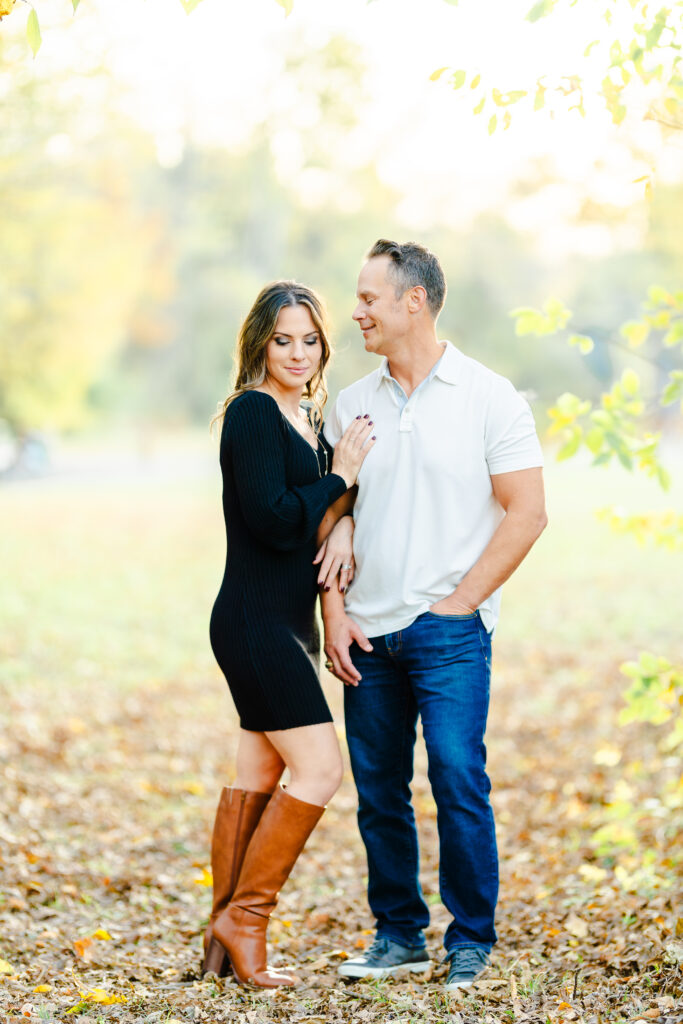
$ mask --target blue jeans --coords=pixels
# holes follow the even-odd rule
[[[498,861],[484,740],[489,700],[491,641],[478,613],[468,616],[440,616],[427,611],[406,629],[371,639],[374,650],[370,654],[353,645],[350,656],[363,678],[357,687],[345,687],[346,734],[359,801],[358,820],[368,859],[368,900],[377,923],[377,932],[407,946],[424,945],[422,930],[429,924],[429,912],[418,881],[419,853],[410,787],[417,719],[420,714],[428,758],[429,779],[436,804],[440,847],[440,894],[452,918],[443,941],[448,952],[459,946],[480,946],[488,951],[496,940],[494,917],[498,888]]]

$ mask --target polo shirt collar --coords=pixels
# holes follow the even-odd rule
[[[458,384],[458,371],[461,354],[450,341],[445,341],[445,349],[442,356],[428,376],[428,378],[437,377],[447,383],[454,385]],[[388,360],[385,356],[379,368],[377,383],[378,389],[384,380],[393,380],[390,372]]]

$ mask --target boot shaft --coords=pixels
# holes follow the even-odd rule
[[[267,917],[275,905],[280,890],[286,881],[308,838],[323,814],[325,808],[302,801],[290,795],[280,786],[270,799],[248,846],[231,903]]]

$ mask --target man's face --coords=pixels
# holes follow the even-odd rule
[[[372,258],[365,263],[359,275],[357,293],[358,302],[352,316],[362,331],[367,351],[384,355],[388,355],[395,343],[405,336],[410,327],[410,315],[408,311],[406,293],[401,298],[397,298],[395,284],[389,272],[391,258],[383,255]]]

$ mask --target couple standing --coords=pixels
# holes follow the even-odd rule
[[[342,760],[332,720],[318,677],[319,638],[313,609],[320,587],[328,668],[345,684],[346,735],[359,799],[358,820],[368,859],[368,898],[378,929],[371,948],[338,968],[344,977],[379,977],[430,966],[423,935],[430,916],[418,882],[418,845],[410,790],[417,719],[421,717],[439,829],[441,898],[452,917],[443,939],[449,964],[447,990],[469,985],[486,964],[495,935],[498,865],[484,738],[489,698],[491,634],[498,617],[501,585],[521,562],[545,525],[541,452],[529,407],[508,381],[436,337],[436,321],[445,300],[445,279],[437,258],[421,245],[380,240],[371,249],[359,275],[355,318],[369,351],[385,357],[379,369],[342,391],[322,429],[326,365],[330,352],[324,309],[313,291],[290,281],[264,287],[239,332],[237,381],[218,418],[222,421],[220,452],[227,539],[226,573],[211,616],[211,642],[241,718],[236,781],[221,794],[212,839],[213,908],[206,932],[204,970],[226,975],[231,967],[239,982],[267,988],[297,984],[298,978],[266,964],[266,927],[281,887],[342,778]],[[279,784],[285,767],[290,771],[286,789]]]

